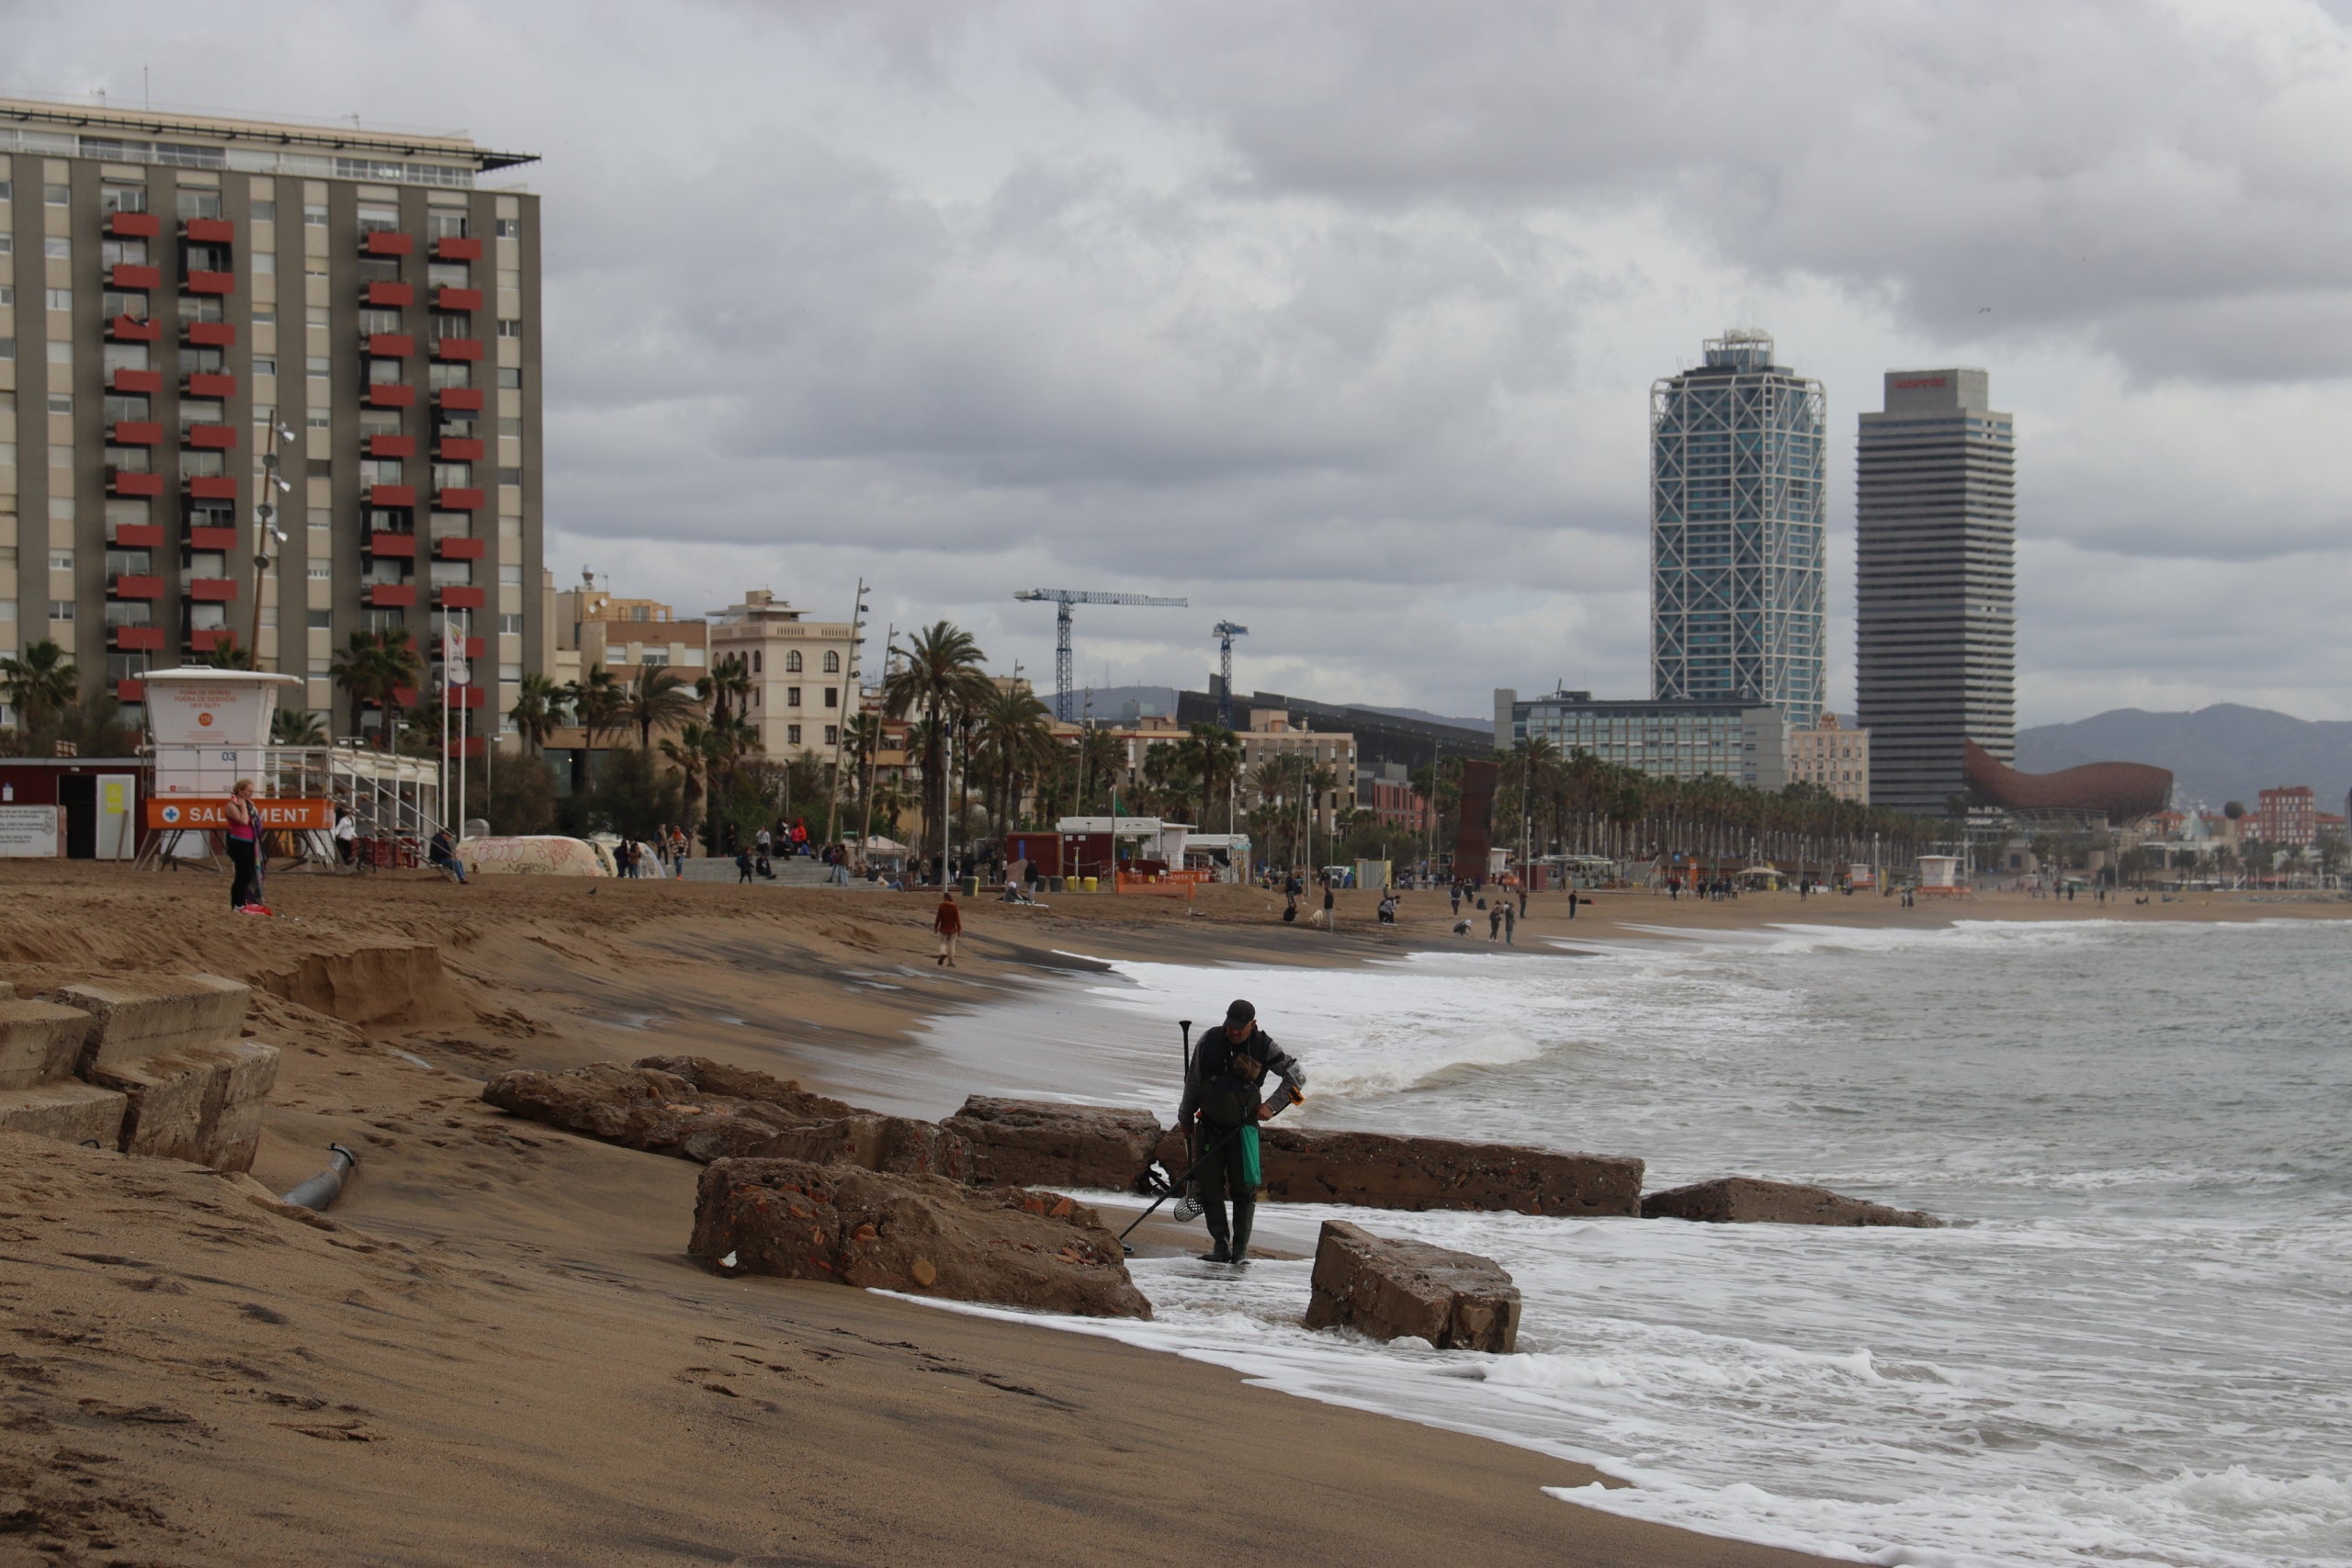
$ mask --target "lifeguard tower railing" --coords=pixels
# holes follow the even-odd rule
[[[216,799],[228,796],[238,781],[251,779],[260,800],[325,803],[324,818],[286,835],[298,840],[303,857],[332,864],[338,860],[332,838],[333,807],[350,810],[359,840],[372,863],[409,863],[441,826],[440,772],[435,761],[372,750],[356,743],[328,746],[273,746],[232,748],[157,743],[148,748],[153,766],[152,800],[167,806],[175,795]],[[177,845],[165,845],[165,853],[179,853]]]

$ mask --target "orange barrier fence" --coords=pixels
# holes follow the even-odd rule
[[[1189,873],[1171,873],[1155,876],[1131,875],[1123,872],[1116,874],[1114,891],[1120,894],[1139,893],[1172,897],[1181,896],[1189,901],[1193,899],[1197,883]]]

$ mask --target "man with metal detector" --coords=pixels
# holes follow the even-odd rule
[[[1230,1004],[1224,1025],[1209,1028],[1189,1057],[1178,1122],[1193,1156],[1192,1179],[1214,1245],[1205,1261],[1245,1263],[1253,1223],[1256,1193],[1261,1179],[1256,1122],[1303,1097],[1305,1070],[1258,1026],[1253,1004],[1238,999]],[[1261,1105],[1260,1086],[1270,1071],[1283,1080],[1283,1089]],[[1231,1222],[1228,1229],[1227,1205],[1231,1201]]]

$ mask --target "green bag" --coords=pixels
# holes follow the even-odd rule
[[[1259,1128],[1254,1124],[1244,1124],[1239,1133],[1242,1153],[1242,1177],[1245,1189],[1253,1191],[1262,1184]]]

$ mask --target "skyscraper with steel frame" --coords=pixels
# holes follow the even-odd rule
[[[2012,415],[1989,410],[1989,378],[1981,368],[1894,371],[1884,377],[1884,411],[1860,413],[1858,445],[1858,720],[1872,732],[1872,805],[1941,816],[1951,796],[1965,792],[1962,742],[1972,739],[2003,762],[2014,761],[2014,442]]]
[[[1731,331],[1706,343],[1703,364],[1654,383],[1651,400],[1652,687],[1657,699],[1746,699],[1776,706],[1794,726],[1815,726],[1824,701],[1826,411],[1821,385],[1773,362],[1774,342],[1763,333]]]

